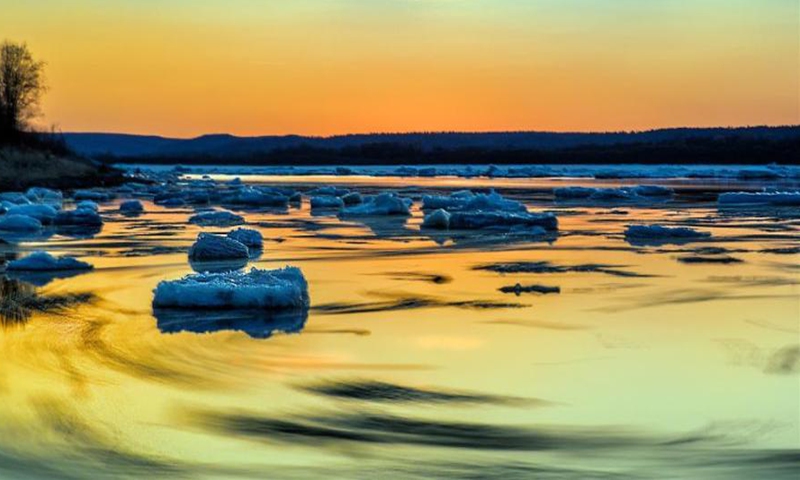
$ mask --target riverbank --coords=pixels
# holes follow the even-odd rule
[[[114,186],[122,183],[123,177],[120,170],[98,162],[74,156],[63,156],[36,149],[4,147],[0,149],[0,191],[7,190],[19,190],[34,186],[61,189],[86,188],[100,186]]]

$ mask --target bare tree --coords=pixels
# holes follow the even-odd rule
[[[7,41],[0,44],[0,139],[12,140],[18,137],[27,127],[30,120],[37,115],[40,98],[45,89],[43,75],[44,63],[33,58],[26,44],[14,43]]]

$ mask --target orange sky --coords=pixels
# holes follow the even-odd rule
[[[161,0],[1,1],[0,37],[27,42],[37,56],[47,61],[48,92],[43,107],[43,123],[55,124],[64,131],[108,131],[183,136],[222,132],[244,135],[297,133],[322,135],[354,132],[452,130],[609,130],[683,126],[775,124],[800,124],[800,3],[796,0]]]

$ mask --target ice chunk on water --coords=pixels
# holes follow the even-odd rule
[[[410,207],[412,203],[411,199],[402,198],[393,193],[382,193],[378,195],[365,198],[363,203],[359,205],[342,209],[340,216],[366,216],[403,215],[407,216],[410,215]]]
[[[42,224],[38,219],[25,215],[9,215],[7,214],[0,217],[0,231],[29,232],[38,231],[42,229]]]
[[[62,226],[94,226],[92,227],[102,226],[103,222],[101,216],[95,211],[88,208],[78,208],[74,210],[58,212],[54,220],[54,224]]]
[[[323,195],[311,197],[310,204],[312,209],[336,209],[344,207],[344,201],[340,197],[329,195]]]
[[[32,203],[28,197],[24,194],[20,192],[4,192],[0,194],[0,201],[7,202],[18,205],[23,205]]]
[[[423,196],[423,210],[444,208],[450,211],[463,210],[482,211],[495,211],[524,212],[528,209],[521,203],[514,200],[507,199],[493,190],[487,194],[474,194],[469,190],[455,192],[449,196],[439,196],[435,195]]]
[[[192,274],[178,280],[160,282],[155,290],[153,306],[157,308],[227,308],[250,309],[303,309],[309,307],[308,285],[300,269],[293,267],[286,267],[282,269],[270,270],[262,270],[254,268],[247,272]]]
[[[199,213],[189,218],[189,223],[196,224],[202,226],[233,226],[245,223],[244,218],[229,211],[208,211]]]
[[[445,209],[454,210],[462,207],[466,202],[475,197],[474,193],[468,190],[463,190],[452,193],[450,196],[434,195],[424,195],[422,198],[422,210]]]
[[[125,214],[129,214],[133,215],[142,213],[144,210],[143,204],[138,200],[130,200],[123,202],[120,206],[120,212]]]
[[[450,225],[450,220],[451,214],[445,210],[440,208],[429,214],[425,216],[422,226],[424,228],[437,229],[448,230]]]
[[[239,228],[228,233],[227,237],[239,242],[249,248],[259,250],[263,248],[263,236],[259,231],[251,229]]]
[[[363,198],[361,194],[357,192],[351,192],[341,197],[343,201],[345,206],[351,206],[360,204],[363,202]]]
[[[760,206],[766,205],[777,206],[800,206],[800,192],[796,191],[778,192],[780,191],[771,191],[769,192],[729,192],[720,194],[718,198],[718,204],[725,206],[743,205]]]
[[[507,229],[517,227],[540,227],[547,231],[556,231],[558,228],[558,222],[556,216],[550,213],[509,212],[494,211],[479,211],[475,212],[453,212],[450,218],[450,228],[470,230],[492,228],[503,228]]]
[[[625,237],[628,242],[635,245],[661,245],[669,243],[684,243],[699,239],[707,238],[711,237],[711,233],[700,231],[686,227],[667,227],[660,225],[629,225],[625,232]]]
[[[85,200],[78,202],[76,205],[76,209],[87,209],[96,212],[100,211],[99,210],[99,206],[96,202],[89,200]]]
[[[74,193],[73,197],[76,201],[85,200],[90,200],[100,202],[108,201],[112,199],[114,195],[110,192],[103,191],[97,190],[78,190]]]
[[[236,259],[245,259],[249,258],[249,251],[248,247],[238,241],[231,238],[221,236],[207,233],[200,233],[189,251],[189,258],[195,261],[210,261]]]
[[[58,212],[54,207],[44,204],[30,204],[26,205],[19,205],[9,208],[6,215],[21,215],[35,218],[43,224],[49,224],[53,222]]]
[[[36,272],[53,271],[76,270],[89,270],[93,268],[91,264],[69,257],[56,257],[44,251],[37,251],[25,257],[11,262],[7,265],[7,270],[12,271],[25,271]]]
[[[31,187],[26,191],[25,195],[31,202],[49,205],[61,210],[63,202],[63,194],[59,191],[41,187]]]
[[[598,188],[575,186],[555,188],[553,192],[556,200],[568,201],[575,200],[587,200],[600,202],[621,201],[634,201],[652,199],[656,198],[661,199],[665,199],[672,196],[675,192],[672,188],[656,185],[639,185],[641,186],[614,188]]]

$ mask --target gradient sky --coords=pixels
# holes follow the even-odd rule
[[[183,136],[222,132],[244,135],[297,133],[322,135],[353,132],[459,130],[611,130],[682,126],[800,124],[800,8],[798,0],[81,0],[0,0],[0,38],[27,42],[35,54],[46,61],[49,90],[44,102],[42,122],[70,131],[108,131]]]

